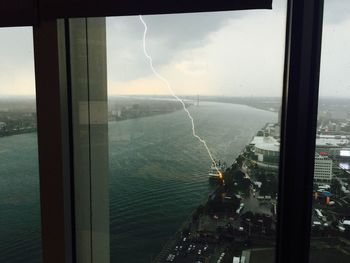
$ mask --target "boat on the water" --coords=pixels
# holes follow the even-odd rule
[[[214,162],[212,162],[211,167],[208,174],[209,175],[209,179],[220,180],[223,178],[223,172],[224,172],[226,168],[226,164],[224,161],[223,163],[219,160],[217,163],[214,159]]]

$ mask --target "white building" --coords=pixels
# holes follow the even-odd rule
[[[322,156],[318,154],[316,154],[315,159],[314,176],[314,180],[317,182],[330,182],[332,179],[333,174],[332,169],[332,160],[327,157]]]
[[[255,136],[251,142],[252,143],[249,144],[254,146],[255,155],[256,154],[258,158],[258,161],[263,162],[268,161],[266,160],[270,158],[268,157],[276,158],[272,161],[274,161],[278,162],[280,144],[279,143],[275,138],[268,136]]]
[[[279,141],[273,137],[267,136],[269,137],[263,136],[255,136],[251,142],[250,145],[254,146],[254,151],[257,158],[257,163],[258,167],[271,169],[278,170],[279,160],[279,151],[280,145]],[[322,182],[330,182],[333,176],[332,165],[332,160],[325,156],[322,156],[315,152],[315,157],[314,178],[315,182],[321,183]]]
[[[254,147],[254,151],[256,158],[256,163],[260,168],[277,171],[278,170],[279,156],[279,151],[280,145],[278,141],[274,137],[268,136],[255,136],[251,142],[250,145]]]

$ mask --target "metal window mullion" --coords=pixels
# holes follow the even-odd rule
[[[76,258],[78,263],[96,262],[100,263],[109,262],[109,225],[108,170],[108,138],[107,83],[106,38],[105,18],[75,18],[67,20],[70,40],[67,47],[70,51],[70,64],[71,68],[70,75],[72,90],[72,124],[74,151],[74,190],[75,202]]]
[[[37,114],[40,189],[41,216],[43,255],[43,263],[69,263],[73,262],[73,233],[72,229],[73,217],[71,203],[72,205],[71,178],[71,161],[69,123],[69,118],[67,94],[66,61],[64,31],[63,24],[59,24],[54,20],[43,22],[39,25],[33,28],[34,49],[36,92]]]
[[[323,12],[323,0],[311,0],[307,1],[289,0],[288,6],[286,48],[282,121],[282,127],[279,194],[277,232],[276,262],[280,263],[297,262],[309,262],[310,233],[311,223],[313,178],[314,166],[315,144],[317,117],[319,75],[321,48],[322,22]]]

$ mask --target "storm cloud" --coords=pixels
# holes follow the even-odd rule
[[[262,10],[166,15],[143,16],[148,25],[147,47],[154,60],[154,65],[170,82],[177,94],[201,94],[231,96],[281,96],[283,71],[285,41],[286,0],[273,0],[273,10]],[[152,74],[142,49],[143,26],[136,15],[131,17],[115,17],[107,18],[107,40],[108,90],[110,95],[125,94],[167,94],[167,90]],[[350,97],[350,0],[327,0],[325,4],[320,83],[320,96]],[[34,64],[32,30],[29,26],[25,28],[0,28],[0,96],[35,94]]]
[[[147,38],[148,48],[152,54],[154,62],[158,67],[168,63],[184,50],[189,50],[204,45],[210,32],[214,32],[222,27],[232,17],[232,13],[222,12],[218,12],[209,15],[205,13],[190,14],[158,15],[147,16],[144,18],[148,25],[149,30]],[[137,16],[126,17],[108,18],[107,23],[108,55],[110,78],[116,77],[119,80],[129,80],[149,74],[149,69],[141,62],[145,59],[141,49],[141,41],[144,29]]]
[[[173,87],[178,94],[211,94],[237,96],[266,95],[281,96],[282,89],[286,12],[286,1],[274,1],[274,10],[253,10],[207,13],[148,16],[143,17],[149,27],[146,42],[147,48],[153,59],[155,67],[166,77],[170,80]],[[137,17],[120,17],[107,19],[108,74],[110,94],[145,93],[166,93],[166,89],[162,90],[156,82],[143,53],[142,44],[143,26]],[[149,85],[158,86],[152,89]]]

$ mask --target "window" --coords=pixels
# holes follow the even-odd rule
[[[135,262],[164,261],[173,257],[192,261],[212,257],[223,260],[245,257],[250,253],[259,257],[260,247],[268,247],[272,263],[275,237],[280,133],[279,115],[283,82],[283,74],[286,1],[277,1],[274,11],[244,11],[213,13],[115,17],[105,18],[69,19],[73,109],[73,125],[75,144],[75,196],[78,263],[93,260],[100,262]],[[240,236],[235,249],[224,250],[232,242],[234,236]],[[219,238],[227,240],[218,245]]]
[[[0,29],[0,84],[0,192],[0,261],[13,263],[28,262],[36,263],[42,262],[41,243],[41,230],[38,165],[36,122],[36,109],[33,54],[32,37],[32,28],[12,28],[10,29]]]
[[[323,30],[322,58],[320,80],[320,94],[318,114],[314,180],[312,226],[312,233],[310,262],[328,262],[332,260],[338,262],[349,262],[349,221],[350,217],[349,196],[349,142],[349,106],[350,98],[349,87],[350,80],[348,76],[350,56],[347,48],[350,43],[350,39],[346,33],[350,27],[350,18],[348,14],[350,10],[350,4],[344,1],[325,1],[325,8]]]
[[[79,0],[68,4],[64,1],[51,2],[41,1],[24,5],[14,0],[8,5],[0,9],[0,26],[34,25],[34,40],[38,122],[38,134],[43,254],[44,262],[101,262],[110,262],[110,241],[114,238],[109,230],[112,214],[109,192],[109,171],[112,163],[106,152],[112,152],[109,143],[110,136],[108,123],[120,115],[114,108],[109,108],[112,104],[107,95],[107,84],[111,80],[106,78],[108,54],[106,50],[106,27],[104,18],[66,19],[72,17],[145,14],[144,19],[148,23],[146,14],[157,14],[217,11],[252,8],[269,8],[270,0],[252,1],[210,2],[173,4],[168,2],[128,2],[118,5],[101,0],[98,4],[80,4]],[[281,131],[280,144],[270,141],[269,146],[255,143],[246,149],[256,163],[263,163],[265,169],[271,169],[279,157],[279,193],[277,205],[278,217],[276,224],[276,262],[302,262],[307,261],[311,212],[312,174],[315,153],[314,144],[316,121],[316,106],[320,49],[320,33],[323,1],[311,0],[306,2],[289,0],[288,5],[287,26],[282,105]],[[198,101],[198,94],[178,94],[186,103]],[[273,260],[273,251],[257,254],[258,259]],[[263,137],[272,133],[272,126],[268,126],[255,137]],[[141,116],[147,118],[162,117],[158,109],[156,116],[154,111]],[[138,136],[125,140],[130,147],[135,146]],[[252,232],[266,234],[265,219],[260,228]],[[248,227],[240,226],[250,234],[253,221],[246,220]],[[253,73],[258,76],[268,68],[261,66]],[[184,236],[179,242],[192,242],[193,237]],[[219,262],[233,255],[220,254]],[[275,63],[269,56],[263,66]],[[262,43],[269,38],[262,38],[257,47],[266,48]],[[168,253],[169,261],[175,260],[176,254]],[[221,220],[220,215],[213,215],[212,219]],[[134,123],[143,121],[139,118],[133,118]],[[268,33],[277,33],[270,26]],[[133,109],[140,114],[140,105]],[[322,165],[320,171],[324,172],[327,167]],[[197,257],[200,262],[203,248]],[[164,68],[155,67],[164,74]],[[240,249],[236,255],[243,257]],[[141,137],[145,130],[138,130]],[[189,30],[187,23],[182,29]],[[225,202],[226,193],[220,201]],[[235,257],[228,260],[241,261]],[[125,64],[125,73],[130,65]],[[201,98],[199,107],[204,106]],[[66,18],[56,22],[56,18]],[[260,21],[262,26],[268,21]],[[276,150],[280,145],[280,154]],[[245,47],[251,46],[252,40]],[[221,176],[214,171],[214,176]]]

